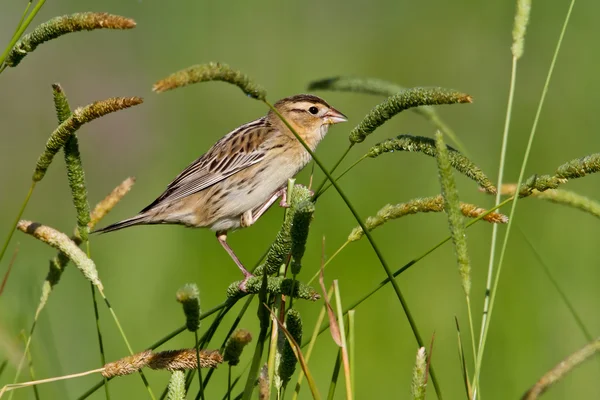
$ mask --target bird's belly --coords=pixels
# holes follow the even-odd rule
[[[248,181],[252,181],[246,185],[241,186],[239,190],[233,190],[230,194],[230,199],[233,204],[232,213],[240,216],[246,211],[255,209],[265,203],[274,193],[287,184],[287,180],[295,175],[299,170],[292,165],[280,165],[276,167],[259,168],[254,171],[248,171],[254,173]]]

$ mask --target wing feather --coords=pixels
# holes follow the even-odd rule
[[[206,153],[191,164],[176,177],[168,186],[164,193],[151,204],[142,210],[141,214],[161,204],[170,203],[206,189],[223,180],[263,160],[266,154],[263,144],[266,138],[273,133],[273,129],[264,117],[242,126],[231,132],[220,140]]]

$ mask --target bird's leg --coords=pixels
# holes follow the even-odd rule
[[[279,207],[288,208],[291,206],[287,203],[287,188],[283,187],[285,188],[280,189],[281,195],[281,200],[279,204],[281,206]]]
[[[247,227],[253,225],[270,207],[279,197],[285,198],[286,194],[286,188],[281,188],[272,194],[272,196],[264,203],[260,206],[253,210],[249,210],[241,216],[241,227]]]
[[[246,292],[246,284],[248,280],[253,276],[243,265],[226,241],[227,236],[226,232],[217,232],[216,236],[218,240],[223,247],[233,260],[244,275],[244,279],[239,285],[240,290]]]

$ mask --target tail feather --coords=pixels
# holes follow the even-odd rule
[[[110,225],[104,228],[98,229],[91,233],[106,233],[122,229],[128,227],[132,226],[137,225],[147,224],[149,222],[146,219],[148,215],[140,214],[135,216],[116,223]]]

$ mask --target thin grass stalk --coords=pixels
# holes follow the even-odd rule
[[[198,368],[197,369],[199,384],[199,391],[198,396],[199,394],[200,399],[204,400],[204,388],[202,374],[200,366],[200,352],[199,354],[200,349],[197,330],[195,331],[194,332],[195,342],[195,346],[197,357]]]
[[[38,385],[46,383],[49,383],[81,377],[102,372],[104,371],[104,368],[98,368],[100,369],[91,370],[79,373],[56,377],[27,382],[12,384],[8,384],[0,389],[0,399],[4,393],[18,389]]]
[[[17,225],[21,219],[23,214],[35,188],[37,182],[33,181],[18,212],[7,237],[0,252],[0,262],[1,262],[5,254],[14,233],[16,229]]]
[[[268,360],[267,362],[268,390],[267,398],[269,399],[272,391],[272,387],[275,380],[275,370],[278,368],[281,361],[278,347],[279,343],[279,332],[277,320],[278,316],[272,313],[271,318],[271,329],[269,351]],[[276,296],[273,304],[273,308],[278,310],[282,307],[281,296]],[[281,391],[278,391],[278,398],[280,398]]]
[[[114,310],[111,305],[104,293],[103,289],[99,288],[98,287],[98,291],[103,299],[112,317],[114,322],[117,327],[120,334],[131,356],[134,354],[133,350],[121,325],[119,320]],[[155,400],[155,397],[148,381],[143,371],[139,370],[139,374],[148,392],[149,396],[152,400]]]
[[[0,57],[0,74],[7,66],[5,63],[6,58],[19,39],[30,24],[41,8],[44,4],[46,0],[39,0],[38,2],[31,12],[20,26],[13,36],[9,44],[3,53]]]
[[[19,245],[17,245],[9,262],[3,278],[1,283],[0,284],[0,296],[2,296],[2,294],[6,286],[9,277],[17,257],[19,250]],[[1,369],[0,371],[0,376],[1,374]]]
[[[517,229],[521,234],[525,242],[529,246],[531,250],[548,279],[557,292],[579,328],[588,342],[590,342],[594,339],[589,329],[585,325],[581,317],[563,289],[561,287],[558,280],[553,275],[548,265],[543,258],[541,254],[521,229]]]
[[[341,173],[337,177],[333,178],[338,181],[351,170],[355,167],[361,162],[369,156],[365,154],[348,167]],[[316,202],[316,199],[326,192],[332,185],[329,181],[325,178],[321,184],[322,189],[317,192],[313,198],[313,202]],[[331,175],[334,171],[332,168]],[[326,182],[328,184],[325,186]]]
[[[354,145],[354,142],[349,145],[341,156],[337,161],[329,172],[332,175],[342,162],[348,154]],[[322,180],[322,181],[318,187],[314,192],[315,193],[312,199],[312,201],[316,203],[317,199],[321,196],[326,189],[323,188],[328,181],[327,177]],[[336,180],[340,178],[346,173],[344,171]]]
[[[477,390],[484,350],[492,314],[500,276],[502,269],[505,254],[512,225],[518,197],[515,197],[509,216],[509,222],[505,234],[501,250],[495,277],[491,293],[490,303],[488,315],[484,328],[481,342],[478,351],[473,383],[474,390]],[[517,187],[520,187],[523,180],[527,163],[531,150],[537,127],[545,99],[561,45],[569,22],[575,2],[575,0],[571,0],[552,59],[551,63],[544,85],[530,134],[519,176]]]
[[[469,380],[469,375],[467,367],[466,358],[464,353],[464,349],[462,343],[461,333],[459,323],[457,318],[455,316],[456,330],[457,328],[458,351],[459,359],[463,381],[465,388],[466,395],[468,400],[471,400],[473,397],[472,389]]]
[[[352,383],[350,367],[350,362],[348,353],[348,349],[346,337],[346,329],[344,323],[344,314],[342,310],[341,294],[340,292],[338,279],[333,281],[334,292],[336,303],[337,318],[338,322],[341,341],[342,346],[341,347],[344,372],[346,387],[346,399],[351,400],[354,398],[352,388]]]
[[[356,350],[355,343],[356,339],[355,338],[356,334],[355,327],[355,310],[349,310],[347,314],[348,316],[348,323],[349,327],[348,331],[349,355],[350,376],[352,392],[354,394],[356,393],[355,388],[355,360]]]
[[[306,144],[290,124],[268,101],[264,100],[264,102],[284,123],[290,130],[311,156],[314,161],[325,174],[349,209],[361,227],[365,231],[365,235],[378,258],[393,287],[397,297],[401,305],[410,325],[414,335],[420,347],[423,347],[423,341],[419,333],[412,315],[396,281],[393,279],[392,272],[375,242],[373,238],[366,228],[362,220],[354,207],[345,194],[319,159],[315,155],[313,151]],[[432,382],[439,399],[442,398],[441,392],[436,376],[432,367],[430,371]]]
[[[328,395],[327,400],[333,400],[334,398],[336,388],[340,370],[341,369],[342,359],[341,348],[339,348],[336,357],[336,363],[335,363],[328,391]]]
[[[33,366],[33,360],[32,358],[30,349],[26,349],[25,354],[27,358],[30,376],[30,381],[35,381],[35,374]],[[32,387],[34,394],[34,396],[36,400],[40,400],[39,392],[37,386],[38,385],[33,385]],[[26,342],[27,342],[27,336],[22,330],[21,335],[22,339]]]
[[[18,31],[20,29],[24,22],[28,12],[33,2],[33,0],[28,0],[27,6],[26,7],[16,27],[12,37],[11,38],[11,39],[14,38]]]
[[[227,400],[231,400],[231,396],[232,384],[231,379],[232,367],[230,364],[228,367],[228,384],[227,388],[228,388],[226,395],[227,396]]]
[[[257,312],[260,323],[260,331],[258,336],[254,354],[252,360],[251,366],[243,393],[242,399],[249,400],[254,389],[254,384],[260,367],[262,355],[264,348],[264,343],[267,337],[270,319],[269,317],[269,313],[264,305],[267,301],[267,276],[265,273],[262,277],[263,281],[261,290],[259,294],[258,310]]]
[[[517,66],[517,58],[513,55],[508,101],[501,147],[500,162],[498,171],[497,186],[499,189],[502,186],[503,182],[509,132],[516,82]],[[489,259],[484,302],[481,326],[480,330],[479,347],[481,346],[484,328],[488,317],[490,294],[493,276],[495,259],[495,254],[499,227],[495,225],[492,228],[492,234],[490,248],[490,255]],[[502,192],[498,190],[495,199],[495,205],[500,204]]]
[[[326,311],[326,306],[324,305],[321,310],[317,319],[310,341],[309,341],[307,350],[305,354],[305,359],[308,365],[316,340],[319,335],[319,331],[325,317]],[[302,369],[298,375],[297,382],[295,386],[294,394],[292,396],[292,400],[297,400],[298,396],[304,376]],[[333,286],[328,290],[327,298],[331,298],[333,291]]]
[[[93,284],[90,284],[93,307],[94,312],[95,324],[98,342],[100,355],[100,359],[102,366],[106,365],[106,358],[105,354],[104,347],[100,325],[100,320],[98,306],[96,298],[96,292]],[[103,375],[105,394],[107,400],[111,399],[108,383],[108,378]]]
[[[8,359],[4,360],[1,364],[0,362],[0,376],[1,378],[2,374],[6,368],[8,364]]]

